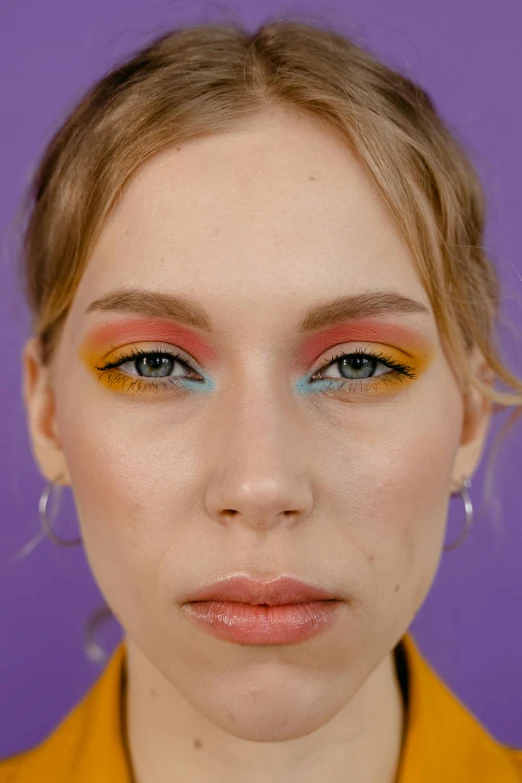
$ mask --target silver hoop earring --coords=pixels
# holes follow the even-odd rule
[[[82,538],[80,537],[70,540],[62,539],[56,535],[52,529],[49,521],[47,508],[50,495],[53,490],[57,487],[59,488],[58,499],[59,499],[63,485],[56,484],[52,482],[48,482],[48,483],[42,492],[39,502],[39,512],[42,529],[45,535],[58,545],[69,547],[76,546],[82,543]]]
[[[473,517],[473,505],[468,491],[471,485],[471,479],[467,478],[463,482],[462,486],[458,491],[461,495],[463,499],[465,508],[465,513],[466,517],[464,527],[461,533],[455,542],[452,543],[443,547],[444,551],[452,550],[460,546],[466,538],[472,525]]]

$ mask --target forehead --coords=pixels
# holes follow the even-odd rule
[[[201,137],[169,147],[145,162],[132,177],[107,220],[89,260],[78,291],[79,306],[115,288],[131,286],[199,297],[210,311],[214,301],[218,320],[221,307],[245,308],[251,319],[265,308],[309,304],[315,300],[379,286],[426,300],[407,246],[382,197],[346,143],[306,117],[277,112],[257,117],[226,133]]]

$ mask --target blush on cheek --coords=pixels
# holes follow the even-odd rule
[[[424,471],[412,473],[407,477],[403,474],[390,471],[380,483],[378,489],[379,495],[366,511],[363,519],[369,527],[364,533],[360,527],[355,533],[358,549],[364,551],[369,561],[367,582],[373,586],[366,596],[367,606],[382,631],[386,630],[393,637],[397,628],[406,628],[413,621],[433,582],[440,558],[445,514],[445,506],[441,492],[441,485],[431,484],[425,493],[418,489],[426,477]]]
[[[107,405],[102,409],[91,401],[89,390],[77,389],[72,385],[58,401],[57,410],[59,430],[77,504],[81,507],[87,528],[99,528],[109,535],[112,528],[118,525],[122,519],[127,519],[133,508],[132,494],[138,484],[139,478],[132,469],[132,444],[126,436],[121,412]]]
[[[419,531],[428,525],[433,512],[440,513],[447,501],[447,491],[455,453],[450,433],[446,439],[441,428],[437,432],[434,428],[421,430],[399,442],[396,441],[379,467],[378,491],[382,504],[382,515],[393,509],[394,524],[398,530],[406,532],[412,525]]]
[[[395,433],[393,446],[375,469],[379,476],[376,516],[382,521],[380,533],[390,546],[390,531],[386,531],[386,524],[391,525],[396,557],[395,583],[403,583],[400,601],[408,601],[413,616],[423,602],[435,575],[442,553],[449,498],[448,489],[458,446],[459,418],[458,406],[452,411],[434,403],[429,417],[419,412],[404,429]]]
[[[153,504],[145,514],[143,500],[143,488],[147,476],[138,476],[135,467],[113,443],[112,439],[105,440],[101,432],[91,427],[83,432],[83,437],[78,441],[66,438],[67,458],[69,462],[76,506],[81,525],[85,552],[94,578],[109,605],[122,619],[127,627],[131,616],[144,616],[143,606],[149,592],[150,575],[154,572],[155,552],[153,544],[153,531],[154,521]]]
[[[176,518],[176,498],[179,493],[175,479],[183,472],[176,463],[184,460],[178,449],[168,448],[165,439],[165,415],[159,409],[153,414],[162,420],[151,420],[150,408],[141,412],[135,411],[132,420],[125,410],[118,406],[108,406],[101,417],[86,405],[75,412],[75,425],[65,427],[65,448],[75,495],[85,528],[85,536],[96,559],[133,562],[133,569],[146,568],[146,563],[154,563],[169,544],[173,533],[173,523]]]
[[[450,483],[459,446],[462,415],[462,400],[449,374],[440,365],[434,367],[430,382],[418,387],[419,391],[409,395],[406,401],[393,407],[372,410],[364,422],[365,431],[357,432],[357,447],[354,451],[354,466],[357,470],[357,484],[365,498],[366,510],[361,509],[361,518],[367,519],[374,536],[373,542],[379,551],[380,543],[393,549],[398,541],[405,555],[404,567],[411,565],[419,550],[424,551],[423,557],[432,558],[427,549],[438,549],[444,530]]]

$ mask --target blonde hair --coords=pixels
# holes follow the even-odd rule
[[[47,146],[32,183],[24,242],[23,288],[33,317],[33,331],[40,339],[42,362],[50,362],[66,315],[91,250],[104,221],[132,173],[155,152],[204,134],[225,132],[268,108],[279,107],[306,115],[346,141],[371,176],[401,228],[434,311],[441,338],[467,380],[499,406],[522,406],[522,381],[504,365],[495,344],[494,330],[500,301],[499,278],[482,245],[485,219],[485,198],[476,172],[463,147],[438,115],[428,94],[417,84],[381,62],[351,39],[322,26],[286,19],[269,22],[250,34],[235,24],[207,24],[177,29],[165,34],[97,82],[72,111]],[[471,347],[478,347],[493,375],[507,385],[513,393],[502,392],[473,372],[469,359]]]

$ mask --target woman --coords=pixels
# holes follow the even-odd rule
[[[48,485],[42,496],[43,520],[50,488],[72,486],[84,544],[94,577],[124,630],[124,639],[94,687],[40,746],[1,762],[0,781],[147,783],[222,781],[413,783],[439,781],[522,781],[522,752],[494,740],[422,658],[408,629],[431,587],[443,550],[449,496],[461,495],[468,528],[471,518],[470,482],[479,463],[494,406],[522,405],[522,382],[502,364],[492,339],[499,295],[497,275],[483,253],[484,201],[477,174],[421,89],[342,36],[295,21],[276,21],[251,34],[234,27],[205,26],[172,31],[101,80],[72,112],[47,149],[35,178],[25,246],[25,286],[34,317],[34,334],[24,348],[24,396],[35,458]],[[507,384],[513,394],[494,389],[495,377]]]

